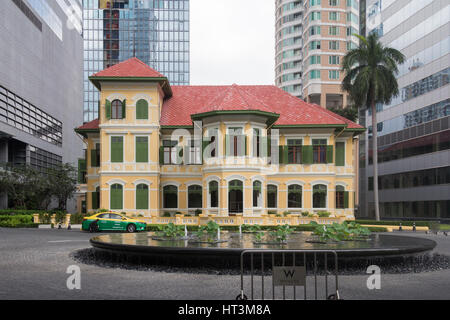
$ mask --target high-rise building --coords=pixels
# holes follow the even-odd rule
[[[72,130],[83,119],[82,98],[82,79],[83,45],[81,24],[82,14],[80,0],[65,1],[27,0],[8,0],[2,2],[0,13],[0,163],[10,163],[16,165],[27,164],[42,170],[65,162],[75,164],[82,153],[82,141]],[[7,199],[4,194],[0,199],[0,207],[7,207]]]
[[[277,13],[276,34],[276,85],[286,91],[311,103],[315,103],[327,108],[341,108],[347,106],[347,96],[341,91],[342,72],[340,72],[342,59],[348,50],[357,46],[358,40],[353,34],[359,34],[359,2],[355,0],[307,0],[303,1],[281,0],[276,0]]]
[[[380,214],[382,218],[437,219],[450,220],[450,3],[446,0],[367,0],[365,23],[367,33],[375,32],[379,34],[384,45],[400,50],[406,57],[406,62],[400,66],[397,78],[401,94],[388,105],[377,105],[379,182]],[[363,216],[374,216],[373,189],[373,177],[371,131],[372,116],[368,109],[361,118],[369,129],[361,140],[361,176],[360,184],[361,206],[359,214]]]
[[[84,36],[84,123],[98,118],[99,91],[90,83],[88,76],[133,57],[137,57],[147,64],[164,73],[169,79],[172,84],[183,85],[189,84],[190,80],[189,11],[189,0],[142,0],[138,1],[126,0],[83,0]]]

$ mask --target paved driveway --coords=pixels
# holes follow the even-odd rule
[[[154,271],[131,271],[122,269],[104,268],[92,265],[79,264],[69,256],[76,250],[90,247],[89,240],[92,235],[76,230],[5,229],[0,228],[0,299],[174,299],[212,299],[217,300],[234,299],[239,292],[240,277],[235,275],[224,275],[158,272]],[[368,275],[340,276],[340,292],[344,299],[450,299],[450,269],[439,271],[403,274],[382,274],[381,283],[381,290],[368,290],[366,284]],[[70,275],[65,272],[70,265],[78,265],[81,270],[81,290],[69,290],[65,284]],[[436,251],[450,256],[450,237],[421,234],[417,236],[430,238],[438,242]]]

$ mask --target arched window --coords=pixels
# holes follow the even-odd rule
[[[267,188],[267,207],[270,208],[277,208],[277,186],[275,185],[268,185]]]
[[[192,208],[197,209],[202,208],[202,187],[199,185],[193,185],[188,187],[188,208]]]
[[[228,206],[229,214],[233,215],[238,213],[242,213],[243,211],[243,182],[238,180],[234,180],[229,182],[228,195]]]
[[[138,101],[136,105],[136,119],[141,120],[148,120],[149,116],[148,118],[149,111],[148,113],[148,103],[146,100],[142,99]]]
[[[163,204],[164,208],[171,209],[177,208],[178,206],[178,189],[176,186],[170,185],[169,186],[165,186],[163,189]]]
[[[122,210],[123,208],[123,186],[119,184],[112,184],[110,188],[110,209],[113,210]]]
[[[327,187],[328,186],[319,184],[320,185],[315,185],[313,188],[313,208],[325,208],[327,207],[326,202],[327,204]]]
[[[148,185],[144,184],[138,184],[136,188],[136,209],[141,210],[148,210],[149,208],[149,189]]]
[[[293,184],[288,187],[288,208],[301,208],[302,206],[302,186],[297,184]]]
[[[260,181],[254,181],[253,184],[253,207],[262,207],[262,185]]]
[[[211,181],[209,184],[209,189],[210,203],[210,207],[213,208],[217,208],[219,205],[219,193],[218,182],[216,181]]]
[[[114,100],[111,105],[111,118],[114,119],[123,119],[123,105],[122,101],[118,100]]]

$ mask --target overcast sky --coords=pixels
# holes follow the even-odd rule
[[[238,84],[274,84],[274,66],[275,50],[274,46],[275,30],[275,0],[190,0],[190,18],[191,28],[190,32],[191,54],[191,85]]]

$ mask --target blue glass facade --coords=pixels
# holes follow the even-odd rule
[[[138,1],[124,0],[83,0],[84,36],[84,121],[87,122],[98,118],[98,106],[99,94],[96,88],[89,82],[88,77],[92,74],[135,56],[166,76],[172,85],[187,85],[190,81],[190,49],[189,0],[142,0]]]

